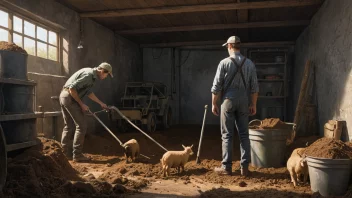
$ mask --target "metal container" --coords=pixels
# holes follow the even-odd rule
[[[351,168],[352,160],[348,159],[333,159],[317,158],[308,156],[307,159],[311,189],[314,192],[319,192],[323,196],[342,196],[346,193],[348,186],[351,172]]]
[[[251,148],[251,162],[253,166],[257,167],[268,168],[272,167],[276,168],[285,166],[285,159],[286,145],[287,141],[291,134],[294,129],[295,125],[292,123],[285,123],[289,125],[292,125],[292,129],[249,129],[249,136]]]
[[[3,112],[5,103],[4,102],[4,95],[2,90],[3,86],[3,84],[0,84],[0,116]]]
[[[4,112],[12,114],[17,113],[33,113],[34,111],[34,107],[33,103],[34,97],[34,90],[33,92],[34,87],[30,86],[21,85],[9,84],[4,84],[2,90],[2,91],[4,95],[4,102],[3,106],[4,106],[3,110]]]
[[[0,192],[4,186],[6,181],[7,169],[7,159],[6,144],[6,140],[2,128],[0,124]]]
[[[28,55],[23,53],[10,51],[0,50],[0,78],[11,78],[18,79],[27,80],[27,59]]]
[[[27,119],[19,120],[7,121],[1,122],[1,124],[3,128],[4,134],[6,138],[6,143],[9,144],[13,144],[31,141],[35,140],[37,135],[36,132],[36,118],[32,118],[34,119]]]
[[[275,62],[278,63],[283,63],[284,61],[284,57],[282,56],[275,56]]]

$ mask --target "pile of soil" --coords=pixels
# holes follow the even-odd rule
[[[348,145],[340,140],[337,140],[329,138],[323,137],[314,142],[313,144],[306,148],[305,154],[308,156],[323,158],[334,159],[352,159],[352,147]]]
[[[13,43],[6,42],[4,41],[0,41],[0,50],[9,51],[18,52],[26,54],[28,53],[22,48]]]
[[[8,167],[8,173],[6,183],[3,190],[3,196],[8,197],[58,197],[81,196],[86,197],[108,195],[118,195],[122,193],[132,192],[120,184],[112,185],[103,181],[94,178],[88,182],[84,179],[80,177],[78,172],[73,168],[63,153],[60,145],[57,141],[44,138],[40,138],[40,144],[25,150],[23,153],[19,154],[13,158],[9,158]]]
[[[292,144],[289,145],[286,149],[285,160],[287,161],[291,155],[294,149],[299,148],[305,148],[312,144],[317,140],[321,138],[320,136],[308,136],[306,137],[297,137]]]
[[[289,129],[293,127],[289,125],[288,125],[283,122],[278,118],[270,118],[268,119],[264,119],[259,126],[257,125],[253,125],[249,127],[252,129]]]

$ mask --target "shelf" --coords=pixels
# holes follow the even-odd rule
[[[265,108],[284,108],[284,106],[265,106]]]
[[[258,79],[259,82],[284,82],[284,79]]]
[[[41,118],[54,117],[61,116],[62,114],[62,112],[60,111],[54,111],[52,112],[36,112],[36,114],[40,114],[42,115]]]
[[[25,114],[14,114],[4,115],[0,115],[0,121],[11,121],[15,120],[32,119],[41,117],[44,115],[41,113],[27,113]]]
[[[273,52],[288,52],[288,50],[286,49],[276,49],[278,50],[274,49],[270,49],[266,50],[259,49],[257,50],[251,50],[252,53],[258,53]]]
[[[287,97],[283,96],[258,96],[258,98],[271,99],[285,98]]]
[[[19,79],[5,78],[0,78],[0,83],[11,84],[25,85],[32,86],[36,85],[36,82],[31,80],[23,80]]]
[[[7,152],[16,150],[29,147],[39,144],[41,142],[38,140],[35,140],[26,142],[11,144],[7,144],[6,147]]]
[[[286,63],[254,63],[255,66],[267,66],[270,65],[268,66],[273,65],[286,65]]]

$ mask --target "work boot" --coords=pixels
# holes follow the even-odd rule
[[[215,167],[214,170],[217,174],[222,175],[232,175],[232,171],[226,170],[224,168],[220,167]]]
[[[68,160],[72,160],[73,158],[73,153],[68,151],[63,150],[65,151],[63,151],[64,154]]]
[[[64,153],[65,157],[69,160],[73,160],[73,155],[68,153]]]
[[[241,175],[245,177],[248,177],[250,174],[250,170],[249,172],[248,168],[241,168]]]
[[[91,160],[91,158],[87,157],[82,154],[78,154],[80,155],[76,155],[73,157],[73,161],[76,162],[86,162]]]

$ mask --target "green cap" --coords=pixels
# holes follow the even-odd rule
[[[102,63],[97,67],[103,69],[107,71],[108,71],[108,72],[113,79],[112,69],[111,65],[108,63],[104,62]]]

